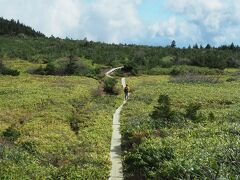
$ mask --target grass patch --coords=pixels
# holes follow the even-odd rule
[[[23,74],[17,77],[6,76],[0,77],[0,167],[0,179],[86,179],[107,179],[111,165],[109,157],[110,149],[112,121],[112,114],[119,105],[121,101],[117,96],[112,96],[106,95],[94,97],[91,93],[98,88],[99,84],[97,80],[91,78],[72,76],[67,77],[61,76],[40,76]],[[22,66],[18,62],[15,66]]]

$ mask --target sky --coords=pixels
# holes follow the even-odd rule
[[[223,44],[240,44],[240,0],[0,0],[0,16],[8,19],[12,18],[32,27],[48,36],[54,35],[56,37],[78,39],[85,39],[110,43],[119,43],[153,45],[159,45],[163,46],[171,44],[172,39],[176,41],[177,46],[181,47],[196,44],[203,45],[210,44],[215,46],[219,46]]]

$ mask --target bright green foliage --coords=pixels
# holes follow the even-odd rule
[[[112,122],[112,114],[122,101],[115,96],[106,96],[93,97],[92,92],[98,88],[99,82],[91,78],[72,76],[36,76],[24,74],[17,77],[5,76],[1,76],[0,81],[0,175],[0,179],[107,179],[109,174],[111,164],[109,159]],[[22,62],[17,61],[17,65],[11,62],[11,66],[20,66],[23,73],[27,70],[22,67]],[[73,123],[77,122],[77,130]]]
[[[158,170],[164,170],[164,164],[166,161],[168,162],[174,158],[173,150],[170,146],[165,144],[165,143],[160,141],[146,140],[145,142],[140,145],[135,149],[133,151],[126,155],[125,164],[126,162],[126,172],[130,172],[133,174],[128,174],[129,176],[133,175],[135,179],[141,179],[156,178]]]
[[[240,140],[239,136],[240,132],[239,111],[240,100],[239,93],[240,81],[227,82],[225,81],[215,84],[205,83],[193,84],[169,83],[170,76],[143,76],[136,77],[128,78],[128,84],[134,89],[128,102],[124,107],[121,118],[122,125],[121,129],[124,154],[124,168],[126,179],[215,179],[219,178],[234,179],[239,179],[239,158]],[[181,119],[184,121],[175,121],[175,123],[164,126],[157,129],[153,128],[151,119],[148,115],[154,111],[156,106],[161,107],[156,103],[159,98],[159,94],[169,95],[171,105],[170,110],[175,112],[179,112],[178,119],[186,116],[186,109],[189,119]],[[161,158],[165,149],[172,155],[170,159]],[[165,102],[162,99],[161,104],[170,104]],[[201,103],[201,109],[196,105]],[[223,80],[228,77],[222,77]],[[191,120],[196,118],[198,120]]]

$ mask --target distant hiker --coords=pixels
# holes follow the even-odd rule
[[[130,89],[128,85],[126,85],[126,87],[124,89],[125,96],[125,100],[129,99],[128,98]]]

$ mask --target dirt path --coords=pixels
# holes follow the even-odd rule
[[[110,175],[109,180],[118,180],[123,179],[122,165],[121,156],[121,142],[120,123],[120,114],[123,107],[126,102],[125,100],[124,100],[122,105],[117,109],[113,116],[113,126],[112,124],[113,129],[112,136],[111,145],[110,154],[112,165],[111,171]],[[115,68],[106,73],[107,78],[108,77],[111,77],[110,74],[117,70],[123,68],[121,67],[117,68]],[[126,86],[126,82],[125,78],[122,78],[121,80],[123,88],[124,87]]]

